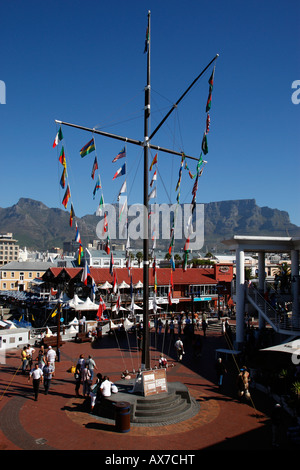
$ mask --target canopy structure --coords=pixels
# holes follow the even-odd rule
[[[291,354],[300,355],[300,339],[295,339],[295,340],[277,345],[262,349],[259,351],[267,351],[282,352]]]
[[[107,280],[105,283],[97,287],[100,289],[105,289],[105,290],[109,289],[113,287],[112,284],[110,284]]]
[[[129,286],[125,281],[122,281],[121,284],[118,285],[118,288],[122,289],[125,288],[130,288],[130,284]]]
[[[99,306],[99,305],[91,301],[92,300],[88,297],[83,303],[79,303],[76,305],[75,306],[75,310],[78,311],[79,311],[98,310]]]
[[[120,305],[119,310],[126,311],[127,311],[127,309],[121,306]],[[115,304],[112,308],[112,311],[116,311],[117,309],[116,305]]]
[[[78,305],[81,305],[85,302],[79,298],[77,294],[75,294],[72,300],[71,298],[66,304],[68,307],[76,309]]]
[[[143,283],[139,280],[134,286],[134,288],[142,288],[143,287]]]

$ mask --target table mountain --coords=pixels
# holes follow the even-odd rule
[[[281,236],[300,236],[300,228],[290,222],[289,214],[285,211],[257,206],[255,199],[244,199],[214,202],[204,204],[205,222],[205,243],[204,250],[224,251],[225,248],[221,241],[234,235],[258,235]],[[57,208],[49,208],[41,202],[26,198],[21,198],[16,205],[6,208],[0,208],[0,233],[12,232],[21,248],[25,246],[29,249],[42,250],[49,250],[53,247],[62,247],[63,242],[75,240],[75,229],[74,222],[72,229],[69,225],[69,211]],[[77,220],[83,246],[92,240],[97,238],[95,230],[100,218],[95,215],[87,215]],[[164,241],[165,245],[161,241],[158,247],[162,249],[168,249],[168,241]],[[135,247],[141,248],[142,243],[138,242]],[[176,240],[176,249],[179,250],[178,242]]]

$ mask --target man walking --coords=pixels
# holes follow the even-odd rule
[[[38,397],[39,390],[39,386],[41,381],[43,382],[43,373],[41,369],[39,367],[37,363],[32,371],[31,370],[28,380],[29,382],[31,377],[32,378],[33,388],[35,397],[35,401],[37,401]]]

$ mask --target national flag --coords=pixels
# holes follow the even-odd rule
[[[76,222],[76,230],[75,241],[81,244],[81,240],[79,230]]]
[[[203,160],[202,156],[202,152],[201,152],[197,165],[197,173],[199,173],[201,165],[202,165],[204,161]]]
[[[50,294],[52,297],[55,297],[58,291],[59,290],[56,290],[52,288],[51,287]]]
[[[66,169],[64,166],[60,181],[60,184],[63,189],[65,188],[66,178]]]
[[[118,286],[116,277],[116,273],[114,270],[113,277],[113,292],[116,293],[118,288]]]
[[[84,269],[82,273],[81,282],[83,282],[86,286],[87,284],[87,280],[88,276],[91,276],[90,270],[88,264],[86,260],[85,263]]]
[[[66,170],[66,160],[65,156],[64,147],[62,146],[59,158],[59,161],[64,167]]]
[[[171,307],[172,305],[172,296],[170,284],[169,283],[168,294],[168,302]]]
[[[155,187],[151,192],[148,197],[148,201],[149,200],[156,197],[157,195],[157,188]]]
[[[121,158],[127,157],[126,156],[126,151],[125,146],[112,161],[112,163],[113,163],[120,159]]]
[[[93,137],[80,151],[80,154],[82,158],[95,150],[95,146],[94,139]]]
[[[209,113],[207,113],[206,126],[206,134],[208,134],[210,127],[210,117]]]
[[[108,223],[106,213],[104,215],[104,220],[103,231],[103,235],[108,232]]]
[[[100,189],[101,189],[101,186],[100,175],[98,175],[98,178],[93,191],[93,199],[95,199],[96,192]]]
[[[81,243],[80,243],[78,251],[78,264],[80,267],[81,263],[81,259],[83,254],[83,249]]]
[[[170,262],[172,271],[175,271],[175,262],[173,254],[170,259]]]
[[[53,311],[51,315],[51,317],[53,317],[57,315],[58,311],[58,307],[56,307]]]
[[[158,292],[157,291],[157,277],[155,272],[154,279],[154,293]]]
[[[126,163],[124,163],[124,165],[118,169],[113,178],[113,180],[122,175],[126,174]]]
[[[70,196],[71,196],[70,191],[69,185],[68,185],[63,199],[62,204],[63,204],[66,209],[67,207],[67,206]]]
[[[92,179],[94,179],[95,173],[98,168],[97,155],[94,160],[93,167],[92,166],[92,171],[91,175]]]
[[[117,298],[116,307],[116,312],[118,316],[121,306],[121,296],[119,291]]]
[[[111,254],[110,265],[109,270],[112,277],[113,275],[114,264],[113,253],[111,253]]]
[[[170,243],[168,253],[171,255],[172,248],[174,243],[174,227],[172,227],[171,232]]]
[[[152,268],[153,270],[153,276],[155,276],[156,272],[156,257],[154,257]]]
[[[53,148],[55,148],[62,139],[63,141],[63,136],[62,131],[60,126],[58,133],[57,133],[53,143]]]
[[[204,154],[205,156],[208,152],[208,146],[206,133],[205,132],[203,138],[202,143],[202,147],[201,147]]]
[[[170,283],[171,287],[171,291],[173,294],[174,289],[173,274],[172,270],[171,272]]]
[[[153,175],[152,179],[150,183],[150,187],[152,187],[152,186],[155,180],[156,182],[157,178],[157,171],[156,169]]]
[[[206,112],[207,112],[211,109],[212,95],[211,91],[210,90],[208,97],[206,107]]]
[[[110,247],[109,245],[110,239],[108,235],[107,238],[106,244],[104,249],[107,254],[109,255],[110,253]]]
[[[104,320],[103,314],[106,309],[106,306],[104,301],[102,297],[103,296],[100,296],[99,305],[97,313],[96,317],[97,315],[98,320]]]
[[[73,205],[71,202],[70,216],[69,223],[71,228],[73,223],[73,219],[75,215],[75,214],[73,206]]]
[[[150,166],[149,171],[152,171],[153,165],[156,164],[157,164],[158,158],[157,159],[157,154],[156,154]]]
[[[184,251],[188,251],[189,249],[190,238],[187,238],[184,246]]]
[[[100,200],[99,204],[98,211],[97,215],[101,215],[102,213],[103,208],[104,210],[104,201],[103,196],[102,194]]]
[[[214,67],[212,73],[208,81],[209,85],[209,87],[210,93],[213,89],[214,80],[215,66]]]
[[[125,180],[122,185],[117,198],[118,202],[120,199],[120,197],[122,193],[126,192],[127,188],[126,180]]]

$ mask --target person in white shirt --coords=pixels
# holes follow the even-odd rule
[[[107,397],[111,396],[111,389],[112,383],[109,379],[109,377],[105,376],[104,375],[104,379],[100,387],[101,393],[102,391],[102,396]]]
[[[51,364],[54,368],[55,366],[56,353],[55,350],[50,346],[49,346],[47,354],[47,360],[48,364]]]
[[[182,360],[182,356],[184,353],[183,343],[180,338],[179,336],[178,338],[174,345],[177,353],[177,360],[180,362]]]
[[[41,381],[43,382],[43,373],[38,364],[36,364],[34,369],[31,371],[28,379],[29,382],[31,377],[32,378],[33,388],[35,397],[35,401],[37,401],[38,397],[39,390],[39,386]]]

